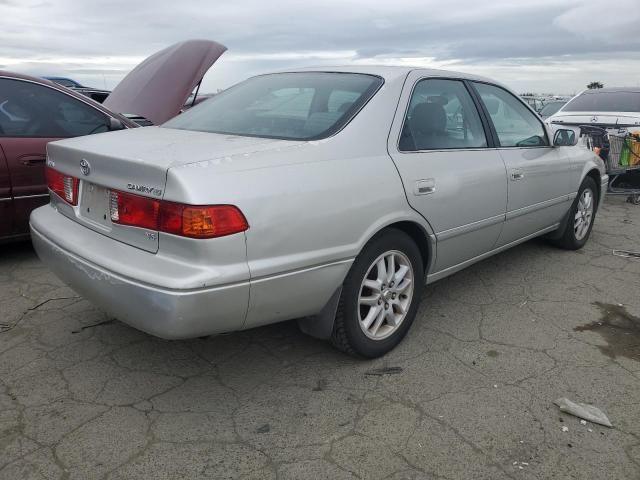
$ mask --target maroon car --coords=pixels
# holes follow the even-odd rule
[[[14,73],[0,71],[0,241],[27,237],[29,230],[29,215],[33,209],[48,202],[48,191],[45,176],[46,144],[52,140],[162,123],[179,113],[188,97],[199,84],[206,72],[226,49],[223,45],[207,40],[190,40],[173,45],[149,57],[130,72],[117,86],[102,104],[96,102],[79,93],[47,80]]]

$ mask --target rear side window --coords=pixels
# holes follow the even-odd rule
[[[497,86],[473,82],[490,117],[498,137],[499,142],[501,147],[533,147],[549,145],[543,125],[540,119],[525,106],[517,97]]]
[[[314,72],[302,72],[265,75],[251,78],[204,102],[165,123],[163,127],[225,134],[294,140],[307,140],[325,138],[341,129],[375,93],[382,84],[382,79],[373,75],[345,73]]]
[[[403,126],[399,146],[399,151],[412,151],[487,147],[486,138],[479,115],[470,95],[463,83],[456,80],[426,79],[418,82],[413,91]]]
[[[0,136],[9,137],[32,137],[59,138],[79,136],[108,131],[108,119],[104,114],[84,103],[70,96],[48,87],[30,82],[12,79],[0,79]]]
[[[577,111],[588,112],[640,112],[640,92],[609,92],[587,91],[570,101],[562,110],[575,112]]]

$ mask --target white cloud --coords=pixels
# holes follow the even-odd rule
[[[599,0],[588,0],[579,3],[553,19],[553,25],[586,39],[596,39],[611,44],[617,45],[626,41],[634,41],[637,36],[638,25],[640,25],[640,3],[636,0],[617,0],[611,3],[606,3]]]
[[[367,0],[284,0],[268,2],[261,0],[183,0],[178,4],[171,0],[55,0],[0,0],[0,67],[40,75],[68,75],[90,85],[112,87],[142,58],[172,43],[189,38],[211,38],[227,45],[229,49],[205,78],[203,90],[214,90],[256,73],[299,66],[359,63],[415,65],[462,70],[491,76],[520,90],[573,92],[594,79],[609,84],[637,85],[640,75],[640,37],[634,34],[635,25],[640,25],[640,10],[636,0],[618,0],[613,5],[597,0],[495,0],[489,3],[470,0],[396,0],[390,3]]]

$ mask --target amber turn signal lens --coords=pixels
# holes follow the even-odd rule
[[[215,238],[241,232],[247,230],[249,226],[242,212],[236,207],[231,205],[197,206],[184,205],[163,201],[161,209],[159,230],[165,232],[192,238]]]

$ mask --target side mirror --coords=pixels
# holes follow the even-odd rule
[[[554,135],[553,142],[553,146],[573,146],[577,144],[578,139],[574,130],[566,129],[557,129]]]
[[[121,130],[125,129],[125,126],[122,121],[118,119],[113,117],[109,117],[109,121],[108,130],[110,131],[114,131]]]

